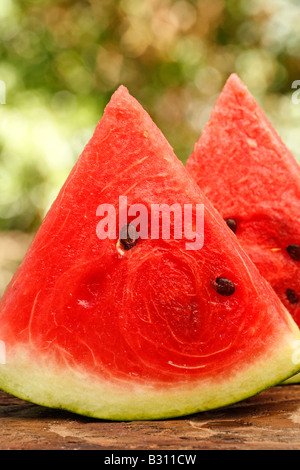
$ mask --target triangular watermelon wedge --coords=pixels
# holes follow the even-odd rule
[[[120,87],[113,96],[93,135],[47,215],[23,261],[7,289],[0,305],[0,339],[5,351],[5,362],[0,367],[0,386],[3,390],[29,401],[50,407],[56,407],[99,418],[125,420],[175,417],[226,405],[254,394],[298,372],[300,367],[295,355],[300,337],[298,328],[275,294],[243,251],[221,217],[205,199],[197,186],[149,116],[124,87]],[[117,226],[117,235],[113,236],[113,227],[106,218],[112,205],[118,217],[120,197],[127,198],[128,207],[137,204],[150,210],[153,204],[196,208],[204,203],[204,246],[188,250],[187,237],[176,236],[152,238],[143,233],[137,240],[128,229],[120,241],[118,234],[129,225]],[[107,221],[108,239],[103,236],[103,221]],[[197,218],[193,217],[191,231],[197,224]],[[131,215],[131,228],[137,223]]]
[[[300,327],[300,167],[275,130],[254,98],[236,74],[232,74],[227,81],[212,111],[210,118],[194,148],[192,155],[187,160],[186,167],[195,179],[199,186],[234,231],[240,243],[262,274],[270,283],[296,322]]]

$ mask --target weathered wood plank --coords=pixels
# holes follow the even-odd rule
[[[295,450],[300,448],[300,385],[273,387],[252,398],[226,408],[197,414],[183,418],[158,421],[118,422],[102,421],[80,416],[61,410],[54,410],[27,403],[0,391],[0,450],[16,449],[20,450],[57,449],[65,449],[146,450],[185,450],[216,449],[225,450],[270,449]]]

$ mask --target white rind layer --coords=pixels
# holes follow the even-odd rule
[[[0,388],[5,391],[22,399],[47,407],[64,409],[80,414],[97,418],[115,420],[145,420],[176,417],[225,406],[252,396],[267,388],[283,381],[300,371],[300,363],[295,359],[300,355],[295,348],[299,346],[300,335],[297,327],[282,336],[274,348],[242,368],[237,367],[229,373],[193,383],[185,382],[170,384],[154,384],[136,381],[112,382],[73,368],[59,366],[48,358],[41,359],[29,346],[15,347],[7,351],[6,364],[0,365]]]

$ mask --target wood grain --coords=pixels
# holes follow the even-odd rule
[[[61,410],[53,410],[25,402],[0,391],[0,450],[7,450],[154,450],[262,450],[298,450],[300,446],[300,385],[287,385],[274,387],[240,403],[225,408],[197,414],[182,418],[156,421],[118,422],[103,421],[80,416]]]

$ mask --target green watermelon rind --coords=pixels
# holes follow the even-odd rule
[[[0,366],[0,388],[4,391],[26,401],[50,408],[62,409],[78,414],[94,418],[121,421],[164,419],[189,415],[226,406],[241,401],[285,380],[300,372],[300,364],[294,364],[292,360],[295,341],[300,341],[299,329],[292,325],[292,329],[281,338],[281,345],[276,341],[276,349],[269,348],[265,355],[260,357],[249,366],[239,369],[238,364],[229,377],[224,375],[223,379],[219,376],[194,383],[185,382],[171,384],[144,384],[136,382],[113,382],[100,380],[79,369],[60,367],[48,360],[36,360],[37,353],[27,346],[19,347],[9,354],[6,364]]]
[[[297,374],[292,376],[281,383],[280,385],[287,385],[298,384],[299,386],[300,380],[300,373]]]

